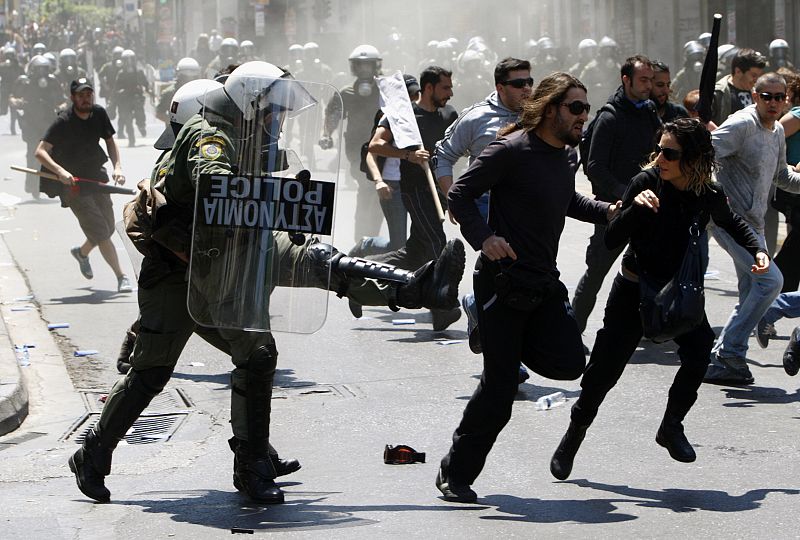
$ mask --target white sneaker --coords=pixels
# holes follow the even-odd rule
[[[123,274],[118,279],[118,292],[132,292],[133,289],[128,277]]]

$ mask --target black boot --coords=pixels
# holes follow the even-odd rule
[[[656,436],[656,442],[661,446],[667,449],[671,457],[680,462],[689,463],[696,461],[696,454],[693,448],[685,436],[683,426],[680,420],[673,416],[667,413],[662,421]]]
[[[274,480],[278,475],[269,456],[259,457],[253,454],[248,442],[232,438],[229,443],[234,451],[234,466],[233,483],[237,490],[245,492],[253,500],[267,504],[279,504],[284,503],[284,495]]]
[[[281,459],[278,453],[270,443],[268,450],[269,452],[269,457],[276,472],[276,477],[284,476],[295,472],[301,468],[301,465],[297,459]],[[228,441],[230,447],[234,453],[234,474],[237,467],[237,463],[236,451],[241,441],[235,437],[233,437]]]
[[[449,479],[444,465],[441,465],[436,480],[436,486],[442,493],[445,500],[453,502],[469,503],[473,503],[477,501],[477,493],[468,485],[455,482]]]
[[[412,309],[427,308],[433,310],[446,310],[451,311],[459,307],[458,296],[458,285],[464,273],[465,262],[466,258],[464,245],[458,238],[448,242],[437,260],[428,263],[416,270],[408,282],[399,286],[397,290],[397,306]]]
[[[800,327],[796,327],[792,332],[789,343],[783,355],[783,366],[786,373],[790,376],[795,376],[800,370]]]
[[[284,476],[295,472],[301,468],[301,465],[297,459],[281,459],[277,451],[270,445],[269,448],[269,456],[276,473],[276,477]]]
[[[551,475],[560,480],[566,480],[570,475],[573,465],[575,457],[585,436],[587,430],[589,426],[582,426],[570,421],[569,427],[560,442],[551,459],[550,466]]]
[[[117,368],[119,373],[123,374],[127,374],[131,367],[130,361],[133,351],[136,338],[136,334],[130,329],[126,331],[126,335],[121,346],[117,362]]]
[[[104,484],[104,479],[110,472],[113,448],[103,447],[93,428],[87,434],[82,446],[68,460],[69,468],[75,475],[77,484],[81,492],[90,498],[102,503],[110,502],[110,493]]]

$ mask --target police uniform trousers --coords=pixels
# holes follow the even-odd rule
[[[523,363],[534,372],[544,377],[557,380],[574,380],[580,376],[585,366],[585,359],[581,337],[568,300],[566,288],[559,282],[555,291],[548,295],[534,311],[526,312],[511,308],[496,299],[493,272],[479,258],[474,282],[484,366],[479,385],[468,402],[460,424],[453,434],[453,445],[441,463],[452,483],[471,485],[482,470],[487,456],[500,432],[510,419],[514,398],[518,390],[519,362]]]
[[[598,331],[589,362],[581,382],[582,392],[571,412],[571,420],[582,427],[590,425],[606,395],[617,382],[640,341],[643,333],[639,310],[639,284],[618,274],[614,280],[605,310],[603,328]],[[668,393],[667,413],[681,422],[696,400],[697,392],[705,374],[715,336],[705,316],[700,326],[674,339],[678,347],[678,353],[681,363]]]
[[[157,379],[157,384],[149,383],[154,397],[168,381],[185,345],[192,334],[196,333],[206,341],[231,357],[235,367],[232,372],[231,423],[234,436],[242,440],[248,440],[248,430],[246,397],[248,360],[253,352],[262,347],[266,347],[273,352],[270,364],[262,367],[265,374],[263,391],[271,393],[277,355],[272,335],[268,332],[248,332],[234,329],[210,328],[197,325],[187,310],[187,284],[185,271],[177,271],[169,274],[149,288],[139,288],[138,295],[140,312],[139,329],[131,359],[131,371],[114,385],[108,397],[98,424],[101,440],[104,445],[114,447],[140,414],[142,401],[127,390],[132,388],[132,379],[148,371],[156,376],[147,380]],[[393,292],[390,284],[369,279],[346,278],[347,284],[334,280],[330,285],[332,290],[345,290],[348,297],[363,305],[386,305]],[[276,235],[276,248],[282,268],[302,268],[306,263],[308,242],[302,246],[293,245],[286,234]],[[294,275],[288,272],[280,272],[286,279],[278,285],[328,289],[327,272],[311,272]]]

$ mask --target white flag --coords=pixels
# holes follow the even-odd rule
[[[402,73],[398,71],[390,76],[375,77],[380,93],[380,105],[389,122],[396,147],[400,149],[414,146],[422,147],[423,144],[412,106]]]

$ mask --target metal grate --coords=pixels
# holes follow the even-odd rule
[[[273,399],[281,399],[318,396],[321,397],[350,398],[359,396],[358,390],[350,385],[342,384],[300,384],[298,385],[274,386],[272,395]]]
[[[169,441],[188,416],[188,411],[183,412],[144,414],[136,420],[131,428],[124,436],[124,442],[131,445],[140,444],[146,444]],[[70,430],[62,439],[66,441],[72,440],[77,444],[82,444],[89,430],[93,428],[99,420],[100,412],[91,412],[85,414]]]
[[[145,444],[168,441],[187,418],[193,407],[192,402],[182,390],[177,388],[164,391],[156,396],[135,422],[123,439],[126,444]],[[89,430],[93,428],[99,420],[107,394],[98,391],[86,390],[80,392],[88,412],[80,417],[61,438],[62,441],[73,441],[78,444],[82,444]]]

